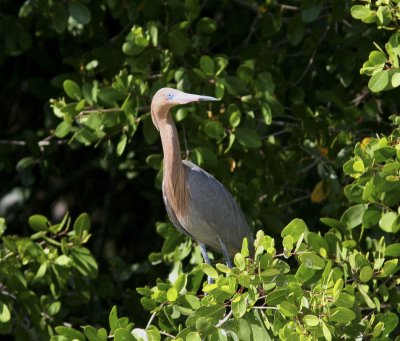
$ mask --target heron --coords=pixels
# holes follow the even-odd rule
[[[172,107],[193,102],[208,101],[218,101],[218,99],[208,96],[185,93],[174,88],[161,88],[154,95],[151,104],[151,116],[154,124],[160,134],[164,156],[163,163],[163,170],[162,191],[164,203],[169,217],[174,226],[181,232],[197,241],[205,262],[211,264],[207,253],[206,246],[223,255],[229,267],[233,267],[229,258],[241,250],[243,238],[247,237],[251,251],[253,239],[248,225],[241,210],[229,191],[217,180],[204,170],[188,160],[182,160],[177,130],[170,112]]]

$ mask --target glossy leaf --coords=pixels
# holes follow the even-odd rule
[[[82,96],[81,90],[77,83],[71,80],[65,80],[63,84],[64,90],[69,97],[74,100],[77,100],[81,98]]]

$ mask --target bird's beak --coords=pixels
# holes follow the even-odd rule
[[[209,101],[218,101],[218,99],[210,96],[206,96],[193,94],[183,93],[181,93],[175,97],[174,100],[182,104],[190,103],[190,102]]]

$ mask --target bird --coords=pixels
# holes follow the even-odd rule
[[[253,238],[243,213],[229,191],[217,180],[203,169],[188,160],[182,160],[179,140],[177,130],[170,112],[172,107],[193,102],[208,101],[218,101],[218,99],[208,96],[187,93],[171,88],[161,88],[154,95],[151,102],[151,115],[153,123],[160,134],[164,157],[163,166],[162,194],[167,213],[172,223],[178,230],[196,241],[200,247],[203,258],[206,263],[211,264],[208,256],[206,246],[223,255],[229,267],[233,267],[229,258],[241,250],[243,238],[247,237],[250,251],[252,253]]]

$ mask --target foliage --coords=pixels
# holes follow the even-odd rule
[[[368,61],[366,61],[360,71],[361,74],[365,74],[371,77],[368,86],[372,92],[377,92],[390,90],[399,86],[400,82],[399,57],[400,57],[400,39],[399,26],[398,22],[400,5],[398,1],[384,1],[379,0],[375,1],[369,1],[363,5],[354,5],[351,9],[351,13],[354,18],[360,20],[365,23],[371,24],[375,23],[378,28],[396,32],[390,36],[389,40],[385,44],[386,53],[379,45],[375,43],[376,50],[372,51],[369,55]]]
[[[27,1],[21,4],[7,0],[0,18],[0,64],[6,76],[1,78],[3,111],[10,114],[0,116],[0,216],[1,246],[0,331],[24,340],[50,337],[54,340],[122,340],[174,338],[193,340],[207,339],[370,339],[389,340],[398,335],[400,228],[399,207],[400,145],[397,88],[399,84],[398,1],[303,0],[271,1],[213,1],[183,0],[153,1],[90,0],[68,1]],[[159,191],[162,172],[162,154],[158,134],[149,116],[149,104],[156,89],[167,85],[189,92],[217,96],[221,102],[184,106],[173,111],[185,156],[215,175],[235,196],[257,233],[255,260],[249,259],[246,244],[234,260],[235,267],[230,269],[215,259],[212,266],[203,264],[198,246],[178,233],[167,220]],[[67,211],[77,215],[84,210],[73,225]],[[205,274],[214,279],[212,284],[205,282]],[[27,219],[34,235],[27,229]]]
[[[0,268],[1,296],[0,333],[7,334],[13,331],[18,339],[25,339],[34,337],[44,339],[55,332],[53,327],[63,323],[63,317],[72,309],[83,302],[90,302],[91,294],[86,283],[89,279],[93,279],[97,276],[98,266],[90,250],[83,246],[90,237],[90,217],[86,214],[80,215],[75,221],[73,225],[70,217],[67,213],[59,224],[51,224],[47,218],[41,215],[34,215],[29,218],[29,226],[35,232],[27,238],[15,235],[3,235],[6,230],[6,225],[4,219],[0,219],[0,228],[2,236],[2,242],[0,246],[1,267]]]
[[[359,339],[371,338],[387,339],[398,324],[398,315],[384,308],[391,302],[398,302],[397,279],[393,275],[399,268],[393,250],[385,249],[385,241],[374,240],[370,256],[355,247],[354,240],[350,239],[350,229],[333,228],[323,235],[309,231],[303,220],[295,219],[283,229],[284,253],[277,254],[274,239],[259,231],[255,241],[256,252],[254,260],[249,258],[247,243],[243,244],[242,252],[235,255],[233,269],[219,263],[214,266],[203,264],[188,273],[181,273],[172,281],[158,280],[154,287],[147,286],[136,290],[143,296],[141,302],[144,308],[152,313],[145,329],[134,328],[127,318],[118,319],[115,306],[110,314],[110,331],[85,327],[80,339],[97,340],[106,340],[108,336],[118,340],[140,340],[144,339],[160,340],[162,335],[179,340],[200,340],[206,338],[212,340],[248,340],[299,339],[306,340],[342,338]],[[52,340],[61,340],[61,336],[68,337],[79,330],[57,329],[59,335]],[[201,290],[205,295],[197,296],[203,275],[201,271],[213,279],[214,283],[204,282]],[[291,271],[291,258],[295,258],[296,271]]]

